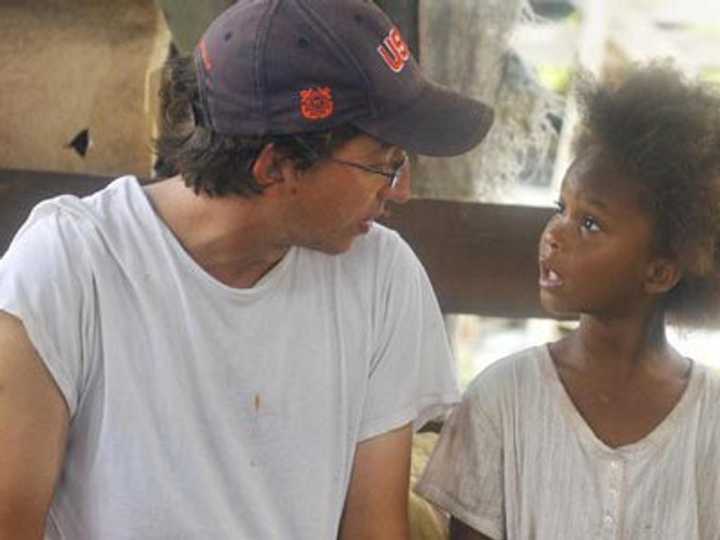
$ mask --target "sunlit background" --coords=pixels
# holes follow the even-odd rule
[[[533,11],[517,23],[511,44],[524,66],[543,88],[563,98],[564,119],[552,166],[531,181],[510,182],[491,196],[489,202],[545,206],[551,205],[556,198],[559,184],[570,160],[570,144],[576,119],[575,105],[572,98],[573,74],[582,69],[600,78],[611,76],[614,68],[658,58],[669,58],[688,75],[720,84],[720,2],[705,0],[587,0],[583,1],[537,0],[530,3]],[[449,326],[463,387],[488,364],[521,349],[557,339],[577,323],[539,319],[514,320],[461,315],[448,317]],[[684,354],[700,362],[719,367],[720,331],[670,328],[670,341]]]

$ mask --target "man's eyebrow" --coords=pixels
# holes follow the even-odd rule
[[[376,139],[378,146],[377,151],[380,152],[384,152],[391,149],[396,148],[401,149],[397,144],[391,143]]]
[[[383,161],[387,157],[389,150],[396,150],[399,152],[403,151],[398,145],[381,141],[378,141],[379,145],[367,156],[372,159],[377,159]]]

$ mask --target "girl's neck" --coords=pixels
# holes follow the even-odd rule
[[[567,367],[601,376],[605,375],[615,379],[629,379],[642,372],[649,373],[665,372],[669,369],[683,369],[687,362],[671,347],[666,338],[664,314],[659,310],[653,310],[648,315],[640,317],[617,318],[609,320],[587,315],[581,315],[579,328],[566,339],[556,344],[553,349],[560,361]]]

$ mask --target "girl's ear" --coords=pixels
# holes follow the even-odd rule
[[[662,294],[672,290],[682,277],[682,273],[676,261],[666,258],[656,258],[648,266],[645,284],[645,291],[649,294]]]

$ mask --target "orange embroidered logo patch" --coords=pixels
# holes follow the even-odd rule
[[[317,87],[300,91],[301,101],[301,112],[304,118],[313,121],[318,121],[330,117],[334,111],[334,104],[331,87]]]
[[[393,27],[381,45],[377,49],[378,52],[388,66],[393,72],[398,73],[402,71],[411,56],[410,50],[398,29]]]

